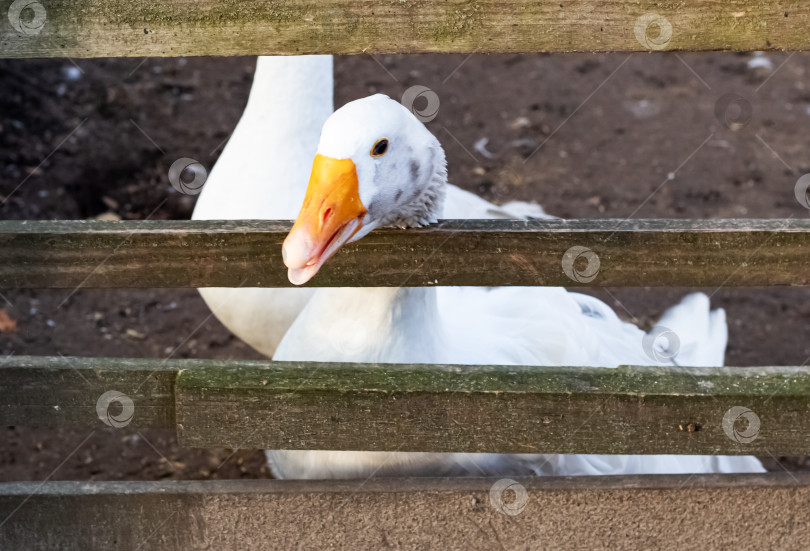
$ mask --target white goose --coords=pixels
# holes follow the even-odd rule
[[[322,125],[333,111],[333,62],[331,56],[291,56],[287,57],[259,57],[248,103],[241,119],[218,161],[212,170],[198,199],[192,218],[204,220],[263,219],[294,219],[304,198],[312,160],[315,154]],[[208,288],[199,290],[207,304],[225,326],[261,353],[272,356],[283,335],[311,296],[312,289],[237,288]],[[539,206],[515,201],[500,208],[455,186],[448,186],[443,218],[506,218],[547,217]]]
[[[322,288],[316,292],[283,339],[274,356],[277,360],[455,364],[616,366],[620,364],[654,364],[642,349],[643,332],[635,326],[621,321],[608,306],[596,299],[557,288],[355,288]],[[284,244],[283,255],[291,283],[305,284],[343,244],[358,240],[375,228],[386,226],[411,227],[433,223],[439,217],[447,183],[444,153],[437,139],[405,108],[381,94],[346,104],[325,122],[302,210]],[[350,478],[376,475],[543,474],[573,475],[586,474],[713,472],[763,472],[758,459],[748,457],[448,454],[371,452],[267,451],[268,461],[277,478]],[[708,297],[695,293],[665,314],[663,322],[680,336],[681,350],[677,360],[683,365],[722,365],[727,336],[724,311],[710,312]]]

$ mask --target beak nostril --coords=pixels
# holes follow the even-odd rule
[[[329,207],[322,212],[321,221],[322,224],[326,223],[331,216],[333,211],[331,207]]]

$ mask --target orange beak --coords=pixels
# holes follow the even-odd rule
[[[330,257],[362,228],[362,220],[368,211],[360,200],[356,167],[351,159],[336,159],[317,154],[314,160],[311,176],[302,208],[290,232],[283,243],[282,252],[284,262],[288,269],[288,278],[294,285],[301,285],[310,280]]]

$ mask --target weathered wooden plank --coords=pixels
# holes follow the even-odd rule
[[[178,370],[196,363],[192,360],[175,360],[164,362],[158,360],[13,356],[0,359],[0,426],[16,426],[77,427],[102,429],[108,426],[98,417],[97,404],[106,392],[117,391],[127,396],[134,402],[135,412],[127,426],[131,431],[146,427],[159,428],[174,428],[174,383]],[[127,418],[122,403],[110,403],[110,413],[121,418],[122,424]]]
[[[810,5],[806,2],[783,3],[772,0],[735,0],[731,2],[688,0],[676,3],[652,0],[574,0],[563,2],[526,2],[519,0],[468,0],[393,2],[382,0],[294,0],[282,2],[267,0],[170,0],[158,3],[128,2],[117,0],[43,0],[36,11],[19,14],[20,7],[29,3],[5,1],[0,4],[4,15],[0,30],[0,54],[4,57],[80,57],[348,53],[379,52],[476,52],[703,50],[810,49]]]
[[[514,481],[526,494],[492,492],[496,479],[452,479],[341,481],[279,481],[269,480],[126,482],[31,482],[0,484],[0,523],[8,517],[0,532],[0,548],[35,550],[137,549],[146,550],[319,548],[352,549],[402,548],[599,549],[806,549],[810,526],[805,520],[810,503],[810,476],[806,473],[775,473],[750,475],[704,475],[553,478],[522,478]],[[502,503],[510,504],[512,514],[502,514]]]
[[[105,428],[96,408],[103,393],[117,391],[133,400],[133,416],[119,428],[177,427],[181,444],[192,447],[549,453],[650,453],[810,455],[810,367],[705,368],[629,367],[614,369],[562,367],[533,367],[316,364],[261,361],[247,361],[10,357],[0,367],[0,425]],[[761,424],[752,442],[741,442],[728,435],[723,416],[735,405],[752,410]],[[109,406],[113,420],[121,416],[122,404]],[[745,424],[736,427],[744,435]]]
[[[810,220],[745,220],[640,220],[448,221],[423,229],[377,231],[338,252],[311,282],[312,286],[428,286],[433,285],[526,286],[549,285],[584,286],[734,286],[810,285]],[[282,242],[291,225],[285,221],[159,221],[121,222],[77,221],[0,221],[0,289],[31,288],[124,287],[290,287],[280,253]],[[599,267],[592,275],[587,268]]]
[[[224,369],[214,366],[181,371],[176,384],[176,411],[180,444],[191,447],[370,450],[455,452],[658,454],[748,454],[810,455],[810,367],[722,368],[623,367],[618,369],[559,367],[437,366],[381,364],[315,364],[275,362],[264,365],[244,364]],[[745,437],[746,420],[724,427],[724,418],[734,406],[753,410],[761,426],[750,442],[740,443],[732,430]]]

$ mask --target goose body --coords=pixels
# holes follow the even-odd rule
[[[333,111],[333,61],[331,56],[258,57],[254,81],[245,111],[219,159],[213,168],[198,199],[192,218],[203,220],[236,220],[241,219],[286,220],[295,218],[303,201],[322,126]],[[238,288],[204,288],[199,290],[210,309],[228,329],[261,353],[272,357],[282,337],[310,298],[312,289]],[[448,185],[442,217],[462,219],[548,217],[538,205],[515,202],[499,207],[457,187]]]
[[[615,367],[621,364],[648,365],[657,363],[644,349],[645,333],[635,326],[621,321],[611,309],[597,299],[558,288],[323,288],[317,290],[288,331],[277,350],[275,359],[295,361],[517,365],[570,365]],[[375,228],[385,226],[419,226],[434,222],[440,213],[446,182],[445,158],[439,142],[409,112],[385,96],[378,95],[348,104],[329,118],[325,123],[303,207],[282,251],[291,282],[301,284],[309,281],[342,244],[360,239]],[[749,457],[449,454],[378,452],[268,451],[268,461],[275,475],[282,478],[348,478],[387,475],[460,475],[553,474],[557,475],[703,472],[762,472],[760,461]],[[721,366],[728,334],[723,310],[711,311],[707,296],[693,293],[665,314],[661,321],[680,337],[679,365]]]

